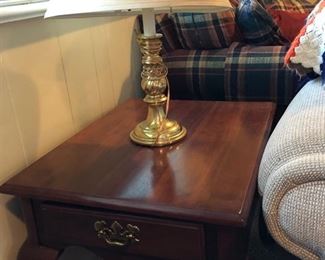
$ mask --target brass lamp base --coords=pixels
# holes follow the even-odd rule
[[[130,134],[131,140],[138,144],[149,146],[163,146],[172,144],[185,138],[187,130],[175,121],[167,119],[167,110],[169,99],[169,95],[165,96],[166,89],[168,85],[167,72],[167,68],[164,64],[160,54],[162,44],[160,39],[163,35],[158,34],[151,36],[139,35],[138,42],[142,55],[142,64],[143,66],[141,76],[142,80],[140,85],[146,94],[144,102],[148,104],[148,112],[146,120],[138,124]]]
[[[130,133],[130,137],[132,141],[141,145],[150,146],[164,146],[169,145],[178,141],[179,141],[185,137],[187,132],[185,128],[180,125],[175,121],[166,119],[161,122],[161,126],[159,128],[153,127],[146,121],[139,123],[134,130]]]

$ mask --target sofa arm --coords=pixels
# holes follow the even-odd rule
[[[325,258],[325,158],[325,90],[320,79],[315,79],[307,84],[296,96],[290,104],[274,130],[268,142],[263,155],[259,171],[258,182],[260,192],[263,196],[263,211],[266,222],[271,234],[277,242],[289,251],[303,259],[314,259]]]
[[[263,212],[266,223],[271,234],[278,243],[290,252],[303,259],[324,259],[325,243],[325,217],[325,153],[314,153],[316,154],[304,155],[288,162],[271,174],[267,181],[263,198]]]
[[[269,178],[290,161],[295,160],[301,156],[306,156],[317,153],[325,153],[325,90],[320,78],[318,78],[306,84],[293,100],[278,123],[271,136],[266,146],[260,165],[258,180],[259,192],[263,195],[266,186]]]

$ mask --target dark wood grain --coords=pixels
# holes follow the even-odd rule
[[[37,234],[36,224],[33,206],[32,200],[27,198],[21,198],[20,201],[20,206],[23,212],[24,217],[24,221],[26,225],[28,237],[28,243],[31,244],[37,244],[39,243],[38,232]]]
[[[145,106],[139,100],[130,100],[91,125],[42,158],[0,187],[1,192],[32,198],[49,200],[134,213],[206,223],[241,226],[246,224],[256,183],[256,176],[260,158],[268,136],[275,106],[271,103],[184,101],[172,101],[170,117],[179,120],[188,130],[188,135],[184,141],[168,147],[158,148],[141,147],[131,143],[128,136],[130,131],[145,116]]]
[[[177,254],[177,259],[200,260],[205,259],[204,232],[203,225],[166,220],[162,220],[145,217],[141,217],[117,214],[110,212],[97,211],[65,207],[61,205],[55,205],[47,203],[42,203],[37,207],[38,227],[41,244],[57,248],[64,248],[70,245],[78,245],[86,247],[92,247],[108,249],[123,254],[161,258],[164,259],[174,259]],[[104,240],[97,237],[97,233],[94,228],[95,221],[105,221],[108,228],[115,220],[125,228],[129,224],[136,226],[140,229],[137,238],[141,241],[120,247],[115,247],[107,244]]]

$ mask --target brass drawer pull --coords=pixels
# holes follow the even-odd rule
[[[105,240],[108,245],[121,247],[126,246],[131,243],[137,242],[141,242],[140,241],[137,237],[137,235],[140,231],[140,229],[136,226],[129,224],[128,223],[125,229],[116,221],[114,221],[112,225],[108,228],[106,222],[102,220],[95,222],[94,227],[97,233],[98,238],[103,239]]]

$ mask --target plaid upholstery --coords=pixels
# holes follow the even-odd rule
[[[171,98],[182,99],[227,100],[267,100],[277,102],[278,108],[285,107],[290,101],[295,94],[298,83],[297,77],[294,73],[283,66],[283,60],[287,47],[279,46],[250,46],[234,42],[227,48],[204,50],[192,50],[184,49],[176,36],[176,30],[173,29],[174,24],[170,16],[163,14],[156,17],[157,27],[158,31],[163,33],[165,37],[163,39],[166,52],[163,54],[164,60],[169,70],[168,76],[171,87]]]
[[[318,1],[319,0],[261,0],[264,4],[267,9],[281,10],[288,11],[294,11],[302,13],[308,13],[313,10]]]
[[[156,20],[156,29],[157,33],[159,33],[163,34],[162,42],[163,44],[163,52],[168,52],[172,51],[176,49],[181,49],[182,47],[178,39],[174,24],[172,20],[169,16],[168,14],[159,14],[155,16]]]
[[[251,100],[272,101],[282,105],[287,105],[295,95],[298,79],[295,73],[284,66],[284,56],[288,47],[284,46],[255,46],[243,45],[238,43],[234,43],[229,50],[225,64],[225,82],[226,100]]]
[[[164,53],[172,51],[177,49],[181,49],[182,47],[178,39],[178,38],[173,21],[169,16],[169,14],[165,13],[161,13],[163,14],[157,14],[155,17],[156,32],[161,34],[164,36],[161,38],[162,42],[162,53]],[[140,26],[139,27],[141,33],[143,33],[143,25],[142,16],[138,14],[137,18],[137,22],[138,22]]]
[[[240,33],[235,21],[235,14],[233,9],[232,9],[216,13],[176,13],[171,16],[174,21],[175,27],[181,44],[184,49],[211,49],[224,48],[229,47],[231,43],[240,39]]]
[[[282,43],[282,41],[280,38],[279,28],[274,22],[271,16],[267,12],[263,6],[256,0],[242,0],[237,8],[236,17],[238,25],[246,43],[250,44],[261,45],[276,45]]]
[[[184,99],[228,100],[238,100],[273,101],[278,103],[278,105],[287,105],[296,93],[297,78],[294,73],[283,66],[283,60],[287,47],[281,46],[250,46],[233,43],[231,47],[227,49],[211,50],[177,50],[166,55],[164,59],[169,70],[168,76],[171,87],[171,98]]]
[[[228,49],[206,50],[186,50],[177,50],[164,56],[164,61],[168,68],[168,77],[171,87],[171,97],[175,99],[193,99],[216,100],[220,100],[225,96],[224,89],[224,71],[225,61]]]

